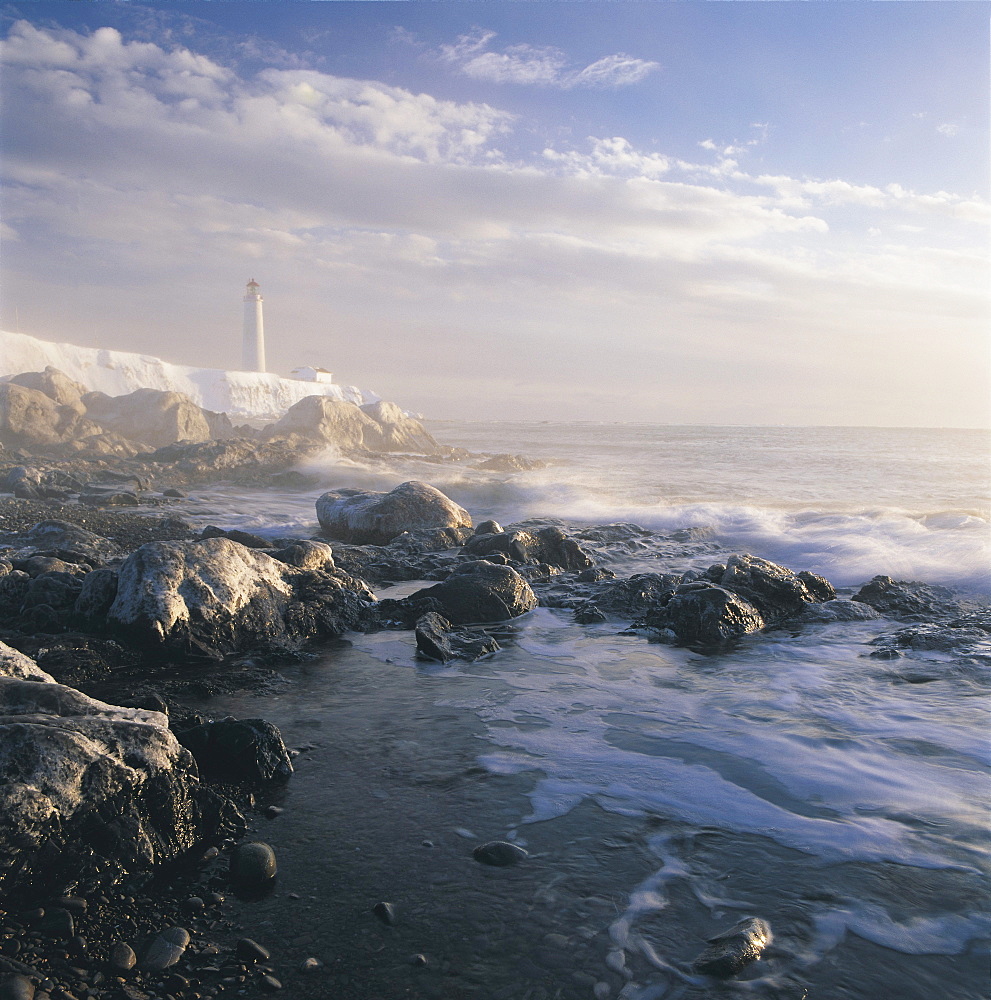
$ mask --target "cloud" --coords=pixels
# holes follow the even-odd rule
[[[457,67],[461,73],[475,79],[499,83],[546,86],[568,89],[579,87],[615,88],[639,82],[654,70],[659,68],[659,64],[620,53],[606,56],[580,69],[574,68],[563,51],[551,46],[536,46],[524,43],[507,46],[499,52],[491,50],[488,45],[496,36],[495,32],[475,28],[472,33],[460,36],[455,43],[442,45],[439,52],[442,60]]]
[[[953,123],[945,123],[936,126],[936,131],[941,134],[948,137],[954,137],[960,132],[960,125]]]

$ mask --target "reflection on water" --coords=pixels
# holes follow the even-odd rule
[[[293,997],[551,998],[802,997],[972,1000],[984,987],[988,930],[987,847],[982,831],[986,752],[982,714],[987,686],[968,676],[916,686],[894,684],[886,666],[861,656],[878,623],[813,627],[801,636],[773,632],[729,655],[707,659],[601,626],[575,627],[564,612],[540,610],[516,622],[501,652],[476,664],[444,667],[416,662],[411,633],[380,633],[287,672],[293,683],[279,696],[217,698],[205,706],[210,713],[265,717],[279,725],[290,745],[308,745],[284,794],[285,814],[256,828],[280,853],[279,886],[269,900],[240,906],[246,933],[267,943],[290,970],[310,954],[327,963],[313,978],[288,976]],[[775,939],[765,958],[728,983],[712,983],[691,973],[690,962],[711,935],[752,913],[770,921]],[[474,845],[493,838],[517,840],[531,857],[515,868],[489,869],[471,859]],[[369,911],[381,899],[396,904],[398,923],[385,927]]]

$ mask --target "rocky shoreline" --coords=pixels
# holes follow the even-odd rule
[[[225,895],[264,892],[277,863],[264,846],[239,844],[250,817],[277,819],[274,788],[291,779],[293,753],[265,720],[205,719],[197,706],[212,693],[285,684],[279,668],[333,647],[352,633],[411,631],[420,657],[441,662],[472,660],[498,651],[500,628],[539,605],[568,610],[577,622],[615,621],[618,628],[709,654],[764,631],[822,622],[891,619],[869,656],[894,661],[915,649],[941,650],[951,662],[983,657],[991,627],[988,610],[968,608],[946,589],[877,577],[855,593],[839,594],[826,579],[741,553],[702,569],[619,577],[603,565],[605,553],[635,549],[648,536],[699,556],[707,550],[705,536],[688,529],[664,537],[629,523],[575,528],[549,521],[474,524],[469,513],[427,483],[407,482],[387,494],[335,489],[315,499],[319,536],[268,539],[219,525],[196,530],[175,513],[189,484],[223,479],[313,489],[291,466],[302,456],[344,437],[363,455],[417,449],[434,460],[526,465],[520,456],[475,456],[441,448],[389,403],[368,409],[315,397],[294,407],[273,431],[166,444],[144,455],[115,439],[138,403],[89,398],[48,371],[5,393],[50,413],[49,441],[25,441],[30,421],[12,425],[8,398],[0,466],[0,570],[0,973],[0,1000],[189,1000],[257,990],[277,991],[320,966],[315,957],[296,969],[278,969],[263,945],[239,936],[223,905]],[[732,975],[759,955],[770,932],[759,919],[742,934],[744,960],[699,957],[706,975]],[[374,591],[402,581],[427,581],[406,597],[378,599]],[[202,435],[224,425],[200,414]],[[179,403],[187,424],[197,428],[196,415]],[[925,679],[910,661],[904,679]],[[507,844],[489,855],[518,858]]]

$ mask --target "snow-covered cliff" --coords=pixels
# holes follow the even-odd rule
[[[47,342],[24,334],[0,331],[0,378],[30,371],[41,371],[49,364],[89,388],[113,396],[127,394],[142,387],[183,392],[205,409],[228,413],[235,420],[279,418],[291,406],[307,396],[320,395],[362,404],[380,401],[378,395],[355,387],[282,378],[274,374],[207,369],[171,364],[151,356]]]

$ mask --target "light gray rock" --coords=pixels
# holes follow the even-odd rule
[[[366,414],[354,403],[321,396],[309,396],[290,407],[283,417],[265,431],[268,439],[298,435],[347,450],[366,448],[366,435],[373,441],[381,438],[381,430],[375,420]]]
[[[26,372],[11,377],[8,381],[15,384],[41,392],[59,404],[69,404],[77,402],[88,391],[86,387],[80,383],[75,381],[58,369],[52,366],[47,366],[43,372]]]
[[[378,426],[378,435],[367,429],[363,434],[364,447],[376,451],[404,451],[433,453],[437,451],[439,447],[436,441],[425,429],[420,422],[407,416],[397,404],[385,401],[362,405],[360,411],[373,419]]]
[[[316,501],[317,516],[323,530],[329,537],[359,545],[385,545],[406,531],[430,528],[444,528],[461,529],[470,532],[472,525],[469,513],[431,485],[410,480],[387,493],[346,490],[328,491]]]
[[[54,677],[39,668],[34,660],[0,640],[0,676],[9,678],[46,683],[55,683]]]
[[[81,403],[58,404],[43,392],[10,382],[0,382],[0,442],[4,447],[29,450],[58,445],[71,437],[80,424],[84,411]]]
[[[141,967],[148,971],[162,971],[178,963],[182,958],[190,941],[190,934],[183,927],[171,927],[160,932],[149,944],[142,959]]]
[[[117,595],[108,614],[109,623],[152,647],[167,643],[217,655],[243,649],[282,650],[297,649],[309,639],[340,634],[357,626],[365,606],[375,600],[366,586],[345,575],[298,570],[258,550],[246,547],[225,537],[213,537],[194,542],[153,542],[142,545],[120,566]]]
[[[129,440],[157,449],[180,441],[201,442],[211,439],[211,428],[203,410],[183,393],[142,388],[126,395],[111,397],[99,392],[88,393],[81,398],[86,410],[86,417],[105,431],[116,433]]]
[[[0,664],[0,772],[0,877],[11,892],[23,881],[63,886],[98,868],[111,877],[176,857],[193,845],[200,834],[199,785],[194,760],[169,731],[167,718],[160,713],[109,705],[53,681],[50,676],[4,646]]]

